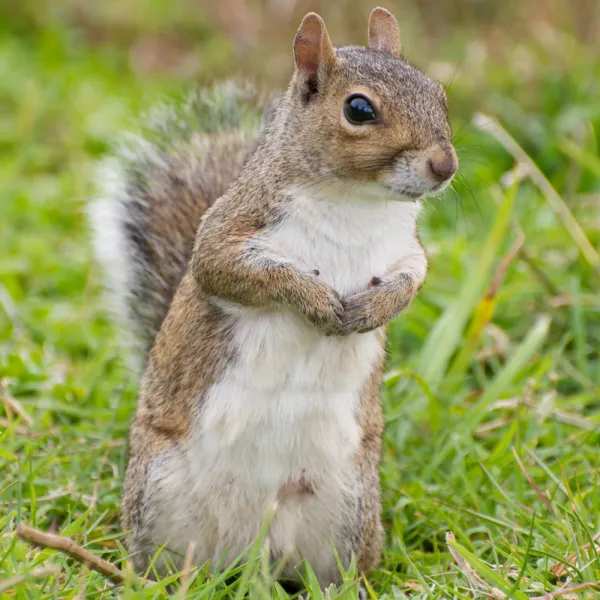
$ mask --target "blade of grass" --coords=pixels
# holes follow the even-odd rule
[[[565,154],[580,164],[598,178],[600,178],[600,158],[587,150],[568,138],[562,138],[557,143],[558,148]]]
[[[447,543],[464,561],[470,565],[473,569],[487,584],[496,588],[503,592],[509,598],[516,600],[527,600],[527,596],[523,592],[516,590],[512,590],[506,581],[483,561],[465,548],[457,543],[452,537],[447,536]]]
[[[486,326],[491,321],[495,311],[497,294],[508,268],[520,251],[525,240],[524,232],[519,227],[517,239],[500,263],[492,282],[485,294],[475,307],[475,312],[470,326],[465,337],[466,338],[457,356],[450,366],[447,379],[455,388],[459,385],[472,357],[473,357]]]
[[[572,292],[573,296],[573,302],[571,306],[571,315],[572,329],[574,334],[575,354],[575,359],[577,367],[584,376],[589,379],[590,375],[589,365],[586,357],[587,335],[587,331],[585,325],[585,318],[580,301],[580,284],[578,280],[574,280]]]
[[[440,381],[446,371],[449,360],[459,343],[465,326],[485,288],[489,279],[492,266],[497,257],[509,223],[518,187],[514,186],[504,194],[497,188],[492,188],[501,199],[500,204],[494,219],[494,224],[486,239],[478,260],[475,266],[456,299],[437,322],[427,339],[421,353],[418,370],[435,392],[435,387]]]
[[[460,431],[472,433],[484,417],[489,407],[494,401],[498,400],[520,371],[538,351],[547,337],[551,321],[550,316],[542,315],[519,346],[513,353],[511,358],[477,402],[469,411],[467,416],[460,425]]]
[[[497,120],[492,117],[482,114],[477,114],[474,118],[475,125],[483,130],[488,132],[519,162],[527,166],[530,178],[541,191],[587,262],[598,272],[600,272],[600,256],[571,212],[567,205],[534,161],[517,142],[500,124]]]
[[[246,597],[246,594],[250,586],[251,579],[254,574],[259,568],[259,562],[260,552],[271,522],[273,518],[276,509],[275,507],[268,512],[262,525],[258,536],[250,548],[248,555],[248,560],[243,570],[235,596],[235,600],[241,600]]]
[[[497,400],[518,374],[539,349],[547,336],[550,324],[550,318],[545,315],[540,317],[525,339],[516,350],[509,361],[488,387],[477,402],[469,410],[465,419],[458,423],[453,437],[445,442],[429,465],[425,472],[427,477],[440,466],[447,458],[453,448],[453,439],[462,435],[475,435],[475,430],[485,416],[491,404]]]

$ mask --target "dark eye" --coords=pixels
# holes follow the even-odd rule
[[[345,117],[351,124],[359,125],[374,121],[375,121],[377,117],[374,109],[370,101],[365,96],[358,94],[353,94],[346,99],[344,110]]]

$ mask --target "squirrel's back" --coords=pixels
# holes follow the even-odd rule
[[[98,178],[98,193],[89,210],[96,257],[102,267],[111,307],[121,330],[122,341],[130,350],[130,363],[138,368],[143,361],[166,314],[176,288],[186,269],[201,216],[237,176],[250,153],[269,108],[271,100],[259,96],[253,88],[228,82],[192,94],[183,106],[163,106],[150,115],[141,133],[124,139],[114,155],[102,163]]]

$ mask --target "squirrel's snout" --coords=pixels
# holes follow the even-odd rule
[[[454,175],[458,167],[458,161],[456,153],[453,147],[449,147],[436,149],[427,160],[427,166],[430,173],[433,178],[440,182],[448,180]]]
[[[392,173],[386,171],[382,173],[382,182],[389,188],[401,195],[412,199],[419,198],[425,195],[439,192],[445,189],[458,169],[458,158],[454,147],[450,145],[436,145],[420,152],[401,154],[394,166]]]

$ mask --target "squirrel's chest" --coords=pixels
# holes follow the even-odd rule
[[[419,204],[393,201],[379,195],[368,188],[356,190],[352,188],[323,197],[309,198],[298,195],[286,215],[277,227],[268,236],[268,241],[274,253],[297,262],[298,266],[309,271],[317,270],[320,277],[342,295],[366,288],[373,276],[382,276],[389,267],[404,257],[418,251],[415,224],[419,209]]]
[[[355,451],[358,438],[356,419],[359,413],[361,391],[383,349],[377,332],[358,335],[326,337],[291,309],[246,309],[234,318],[232,342],[235,346],[235,358],[225,370],[222,379],[211,388],[203,409],[203,428],[221,447],[253,449],[252,456],[269,454],[275,462],[305,460],[307,455],[300,450],[318,446],[325,454],[332,452],[330,457],[315,455],[317,461],[333,457],[346,447],[348,457]]]
[[[263,308],[238,307],[230,312],[233,350],[233,358],[220,379],[208,391],[204,399],[199,440],[204,449],[200,454],[212,464],[211,471],[228,474],[256,489],[263,488],[275,493],[289,481],[294,482],[306,475],[312,482],[351,470],[360,439],[359,415],[362,390],[379,362],[383,349],[377,332],[326,337],[294,310],[279,307]],[[300,198],[277,227],[263,238],[272,253],[282,260],[292,261],[298,268],[319,271],[319,275],[342,295],[366,288],[371,278],[416,249],[414,222],[416,211],[413,205],[376,202],[342,202],[337,199],[314,202]]]

